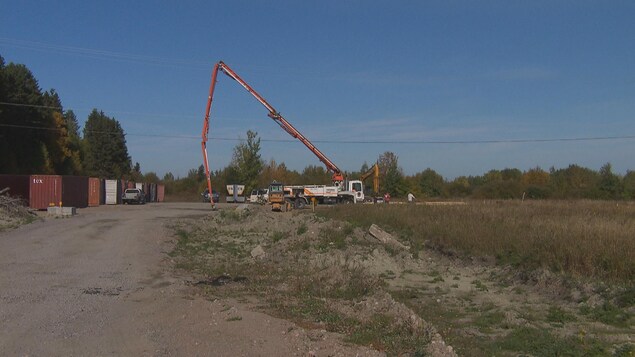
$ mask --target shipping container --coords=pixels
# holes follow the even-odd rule
[[[132,181],[127,181],[127,187],[125,188],[136,188],[136,184]]]
[[[18,197],[23,199],[27,204],[29,200],[30,182],[30,175],[4,175],[0,175],[0,190],[7,188],[11,189],[5,193],[13,197]]]
[[[158,184],[157,187],[157,202],[164,202],[165,196],[165,185],[161,184]]]
[[[144,189],[144,184],[142,183],[135,183],[135,186],[131,188],[134,188],[142,190]]]
[[[29,201],[29,206],[34,209],[44,210],[52,206],[62,206],[62,177],[58,175],[31,175],[30,178]]]
[[[88,206],[90,207],[99,206],[100,202],[101,188],[101,180],[98,178],[94,178],[90,177],[88,181],[89,188],[88,189]]]
[[[99,204],[101,205],[105,205],[106,203],[106,188],[105,179],[100,179],[100,195]]]
[[[118,180],[105,180],[105,204],[110,205],[115,205],[121,202],[121,182]]]
[[[88,207],[89,183],[89,177],[83,176],[62,176],[62,206],[67,207],[85,208]]]
[[[157,184],[153,183],[149,183],[148,186],[148,196],[149,202],[157,202],[156,196],[157,190]]]

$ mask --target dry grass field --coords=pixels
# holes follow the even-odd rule
[[[344,220],[360,226],[369,226],[373,223],[386,227],[411,243],[415,249],[432,248],[445,253],[468,257],[495,258],[497,263],[525,270],[544,268],[553,272],[576,278],[609,281],[613,283],[631,283],[635,273],[635,204],[628,202],[598,201],[470,201],[465,205],[365,205],[351,209],[342,205],[319,213],[327,217]]]

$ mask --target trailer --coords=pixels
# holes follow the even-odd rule
[[[245,187],[244,185],[235,184],[231,184],[226,186],[227,191],[226,202],[229,203],[245,203],[247,199],[243,195]]]

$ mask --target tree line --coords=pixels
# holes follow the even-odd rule
[[[613,172],[611,164],[607,163],[598,171],[572,164],[565,168],[544,170],[538,167],[524,171],[514,168],[507,168],[500,170],[490,170],[482,175],[472,176],[460,176],[450,180],[445,178],[430,167],[412,175],[405,175],[399,164],[399,158],[395,153],[388,151],[378,156],[377,162],[380,168],[380,186],[378,194],[388,193],[393,197],[405,197],[410,191],[419,199],[441,199],[458,198],[493,199],[635,199],[635,171],[629,171],[624,175],[619,175]],[[260,140],[256,132],[248,131],[245,140],[235,146],[231,163],[224,168],[215,170],[211,173],[212,186],[221,193],[225,194],[225,184],[245,184],[247,193],[256,188],[266,188],[273,180],[287,184],[331,184],[331,173],[327,172],[322,166],[308,165],[301,172],[287,168],[283,162],[279,163],[274,160],[264,161],[260,155]],[[191,169],[186,178],[176,179],[170,172],[164,177],[166,188],[171,193],[188,192],[192,195],[205,189],[206,181],[203,164],[197,169]],[[373,163],[363,163],[359,171],[347,172],[346,176],[350,179],[358,179],[369,170]],[[365,191],[372,195],[372,176],[365,183]]]
[[[0,56],[0,174],[39,174],[84,175],[106,178],[116,178],[139,179],[142,174],[138,163],[133,167],[126,143],[125,134],[119,122],[96,109],[89,114],[81,134],[76,114],[71,110],[65,110],[59,95],[53,88],[43,92],[33,74],[24,64],[5,63],[4,57]]]

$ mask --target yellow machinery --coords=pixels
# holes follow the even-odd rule
[[[281,211],[286,205],[284,187],[283,183],[274,182],[269,185],[269,193],[268,200],[272,207],[272,211]]]
[[[375,197],[379,196],[379,167],[378,163],[375,163],[367,172],[361,175],[360,180],[363,182],[372,175],[373,177],[373,189],[372,196]]]

